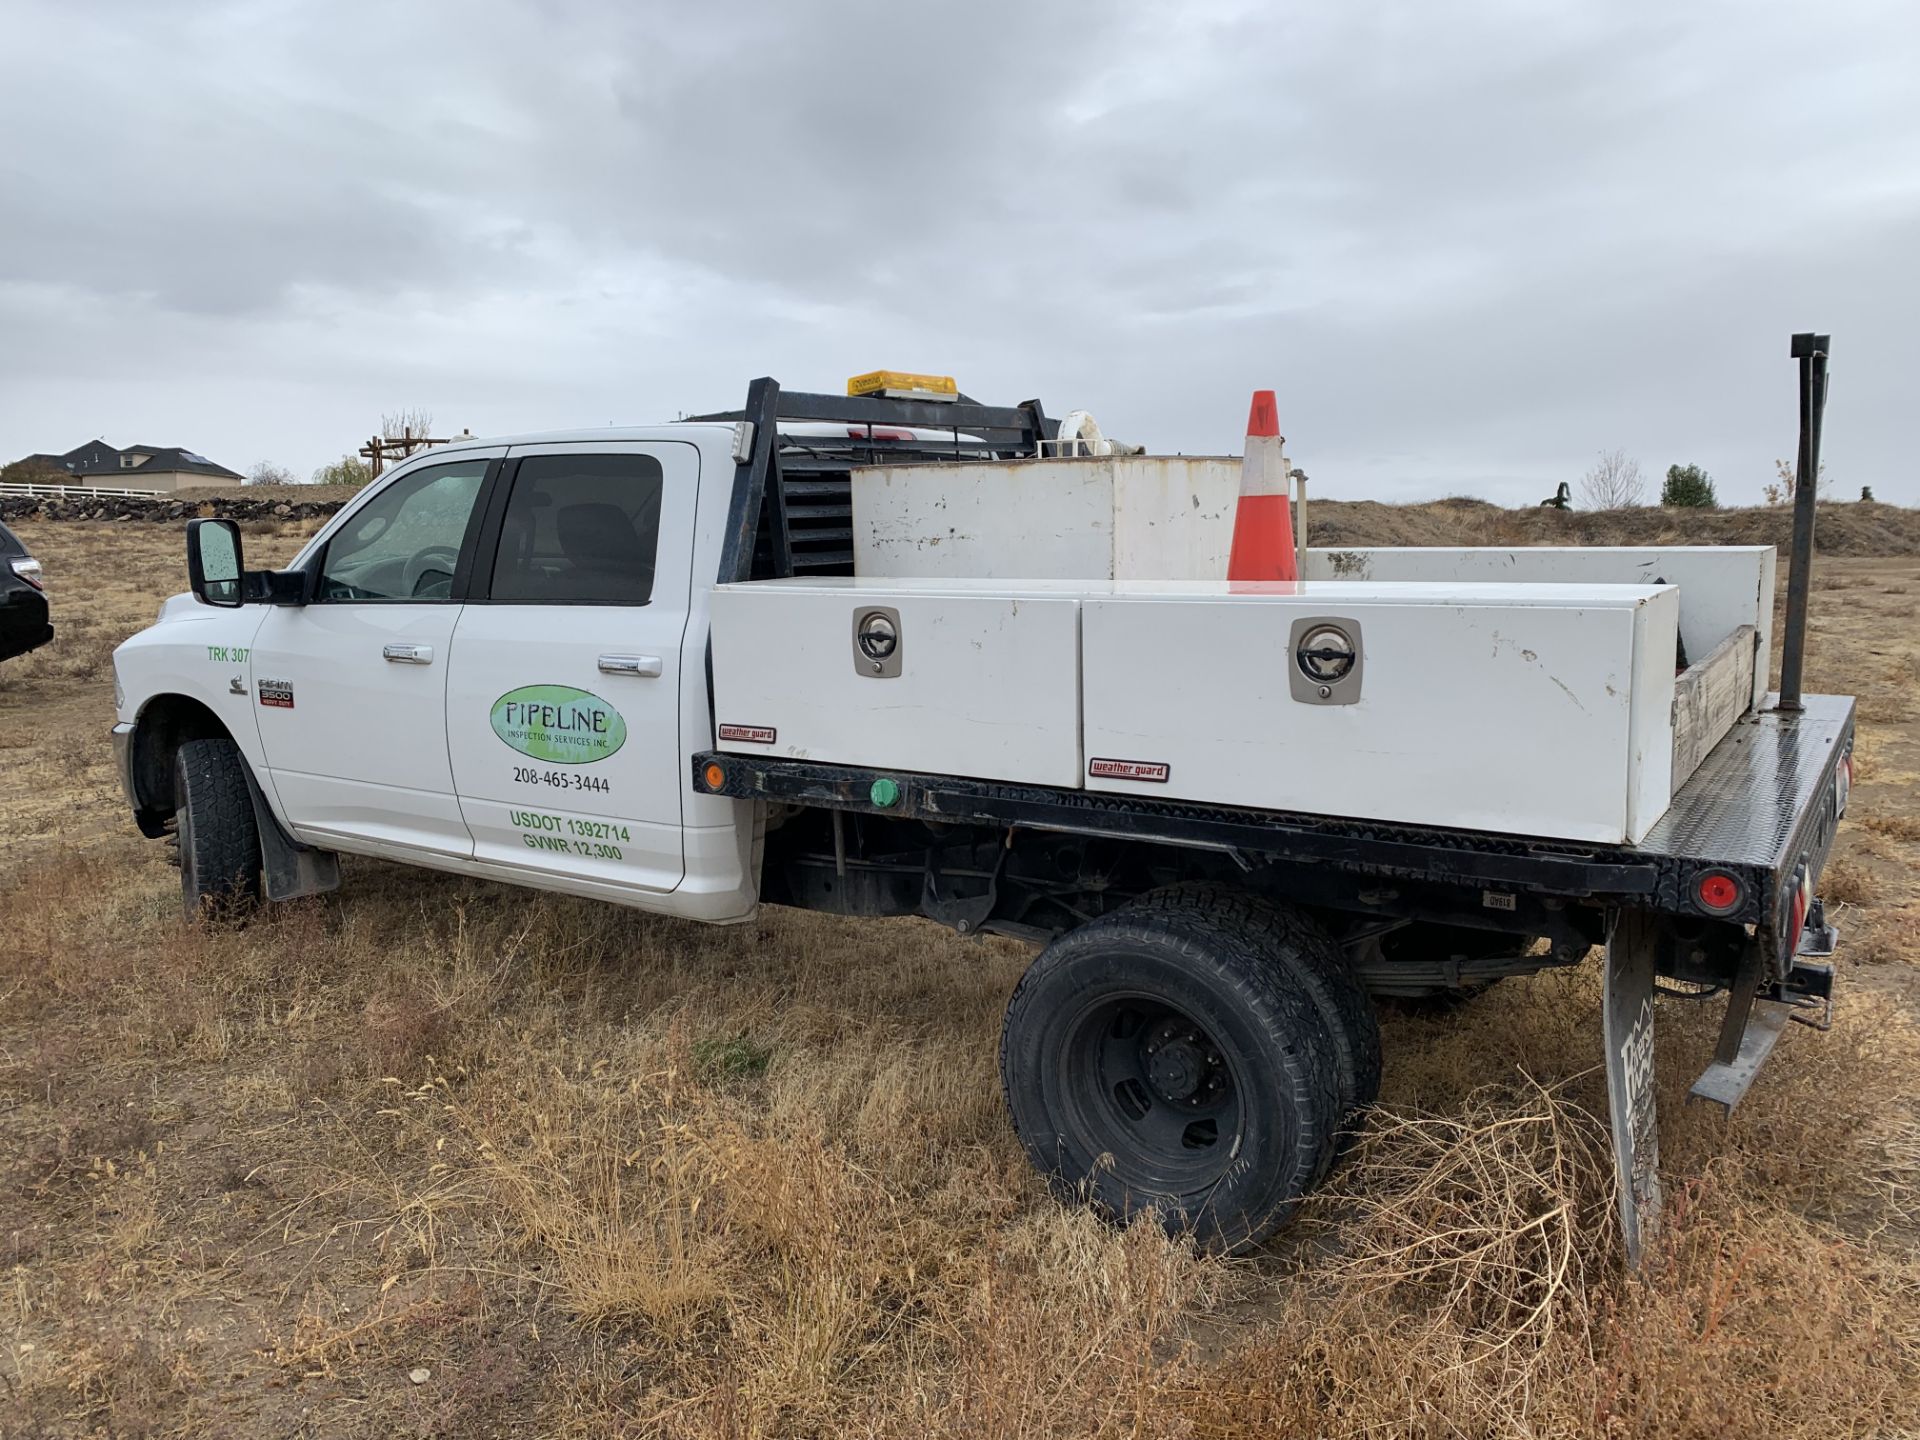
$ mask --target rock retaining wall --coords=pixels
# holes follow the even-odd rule
[[[290,501],[252,498],[242,495],[216,499],[178,499],[166,497],[45,497],[0,495],[0,520],[180,523],[193,518],[227,518],[242,522],[326,519],[342,507],[342,500]]]

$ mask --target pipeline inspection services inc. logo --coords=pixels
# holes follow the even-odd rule
[[[627,737],[626,723],[618,711],[597,695],[570,686],[536,685],[517,688],[500,697],[493,705],[490,718],[494,733],[513,749],[538,760],[563,764],[587,764],[607,758],[619,750]]]

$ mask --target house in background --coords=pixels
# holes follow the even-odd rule
[[[51,471],[52,482],[112,488],[144,489],[169,492],[192,488],[238,486],[244,483],[243,476],[194,452],[177,447],[134,445],[121,450],[97,439],[63,454],[36,454],[25,457],[20,464],[30,470]]]

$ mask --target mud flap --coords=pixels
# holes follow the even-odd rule
[[[339,861],[335,853],[302,845],[285,832],[266,800],[250,767],[243,762],[241,767],[246,776],[261,845],[264,889],[269,902],[333,892],[340,887]]]
[[[1629,1266],[1638,1267],[1658,1230],[1662,1202],[1658,1170],[1658,1137],[1654,1077],[1654,1028],[1655,928],[1650,914],[1625,909],[1616,913],[1606,948],[1603,1014],[1606,1040],[1606,1071],[1621,1225]]]

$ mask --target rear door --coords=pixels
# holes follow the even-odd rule
[[[302,838],[389,853],[421,851],[460,857],[473,849],[455,794],[447,749],[445,709],[449,652],[482,515],[480,499],[487,476],[506,451],[501,447],[407,470],[345,515],[311,563],[321,567],[315,601],[303,607],[269,607],[249,654],[255,714],[269,775],[289,823]]]
[[[448,736],[459,805],[479,861],[592,885],[671,891],[684,877],[682,797],[687,788],[680,731],[680,651],[688,623],[699,451],[689,443],[662,441],[517,447],[510,452],[480,537],[481,563],[453,640],[447,697]]]

